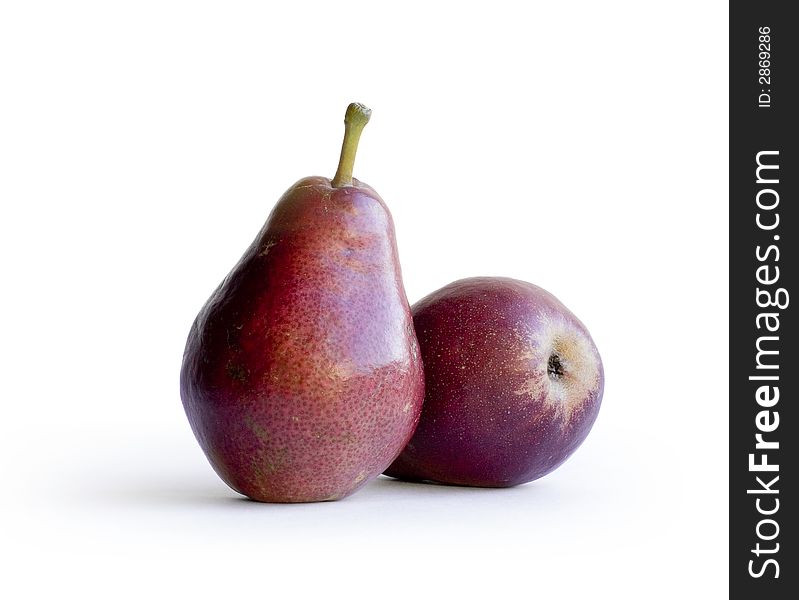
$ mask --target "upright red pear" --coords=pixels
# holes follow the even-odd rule
[[[230,487],[255,500],[273,502],[303,502],[339,499],[350,494],[381,473],[402,450],[417,424],[424,395],[424,376],[408,303],[403,287],[392,219],[386,204],[371,187],[351,177],[360,134],[371,112],[360,104],[350,104],[345,116],[345,135],[338,172],[332,180],[314,176],[299,180],[282,196],[258,235],[197,316],[187,340],[181,373],[181,397],[193,432],[214,469]]]

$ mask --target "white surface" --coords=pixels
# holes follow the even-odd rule
[[[723,598],[727,587],[727,3],[680,1],[662,7],[640,2],[343,3],[53,2],[4,3],[0,9],[0,250],[3,275],[0,536],[3,570],[0,593],[5,598],[78,597],[290,597],[313,590],[316,597],[486,597],[504,592],[533,597],[670,598]],[[354,175],[375,186],[394,212],[407,293],[411,302],[452,280],[471,275],[507,275],[531,281],[551,290],[587,324],[603,356],[607,377],[604,405],[592,435],[565,466],[539,482],[509,490],[470,490],[377,481],[349,500],[321,505],[269,506],[237,500],[206,464],[184,417],[176,385],[185,336],[198,309],[256,233],[278,196],[300,176],[335,172],[346,103],[361,100],[375,111],[362,139]]]

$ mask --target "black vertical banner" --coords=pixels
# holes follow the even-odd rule
[[[730,595],[731,599],[799,599],[799,538],[797,534],[799,437],[799,371],[797,313],[799,301],[797,246],[799,235],[799,132],[797,127],[799,64],[799,22],[793,16],[795,1],[732,0],[730,4],[730,559]]]

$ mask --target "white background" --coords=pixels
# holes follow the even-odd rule
[[[719,1],[493,2],[451,2],[7,2],[0,9],[0,169],[2,292],[0,546],[4,552],[0,595],[6,598],[63,597],[103,598],[338,597],[490,597],[721,598],[727,593],[727,5]],[[249,244],[282,191],[303,175],[333,175],[338,157],[344,107],[356,99],[375,111],[362,140],[354,175],[376,187],[393,211],[408,298],[413,302],[455,278],[502,274],[531,281],[551,290],[587,324],[604,358],[607,380],[604,404],[592,434],[567,464],[538,482],[507,490],[456,489],[377,480],[352,498],[332,504],[277,506],[242,501],[215,476],[191,434],[178,394],[178,373],[186,334],[199,307]]]

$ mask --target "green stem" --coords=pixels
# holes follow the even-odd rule
[[[345,133],[337,172],[331,182],[333,187],[344,187],[352,185],[352,173],[360,136],[371,115],[371,110],[360,103],[351,103],[348,107],[345,116]]]

